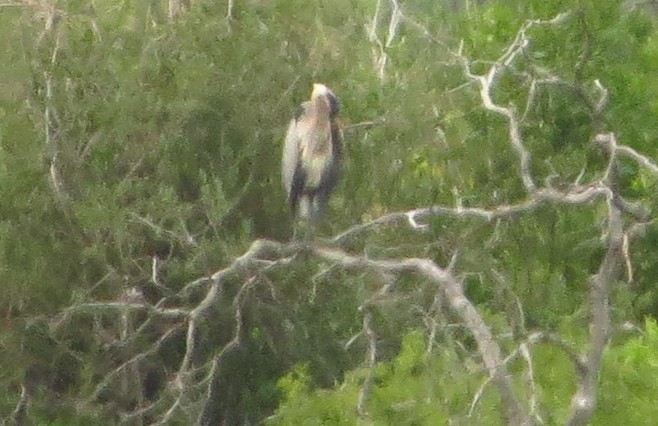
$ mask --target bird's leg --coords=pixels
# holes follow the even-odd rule
[[[308,220],[312,216],[313,212],[313,204],[312,200],[310,196],[306,194],[299,198],[298,209],[298,218]]]
[[[296,219],[295,220],[293,226],[293,233],[292,240],[296,242],[304,240],[303,235],[303,231],[302,227],[303,225],[300,220]]]
[[[328,194],[323,192],[319,192],[314,198],[312,202],[311,217],[312,221],[316,223],[320,222],[323,218],[327,208],[328,200]]]
[[[302,218],[295,221],[293,232],[293,241],[312,241],[314,234],[314,224],[307,218]]]

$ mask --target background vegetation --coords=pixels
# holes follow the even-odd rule
[[[366,424],[502,424],[515,422],[501,414],[502,399],[483,365],[480,343],[431,282],[415,274],[382,273],[375,268],[349,267],[324,247],[366,259],[428,259],[452,272],[503,351],[514,392],[532,421],[555,425],[572,420],[570,404],[580,377],[570,356],[587,350],[591,328],[591,286],[607,253],[611,219],[604,199],[578,203],[544,200],[526,211],[488,220],[458,213],[464,209],[519,205],[531,199],[505,117],[484,108],[479,86],[464,71],[485,75],[497,63],[505,68],[490,89],[496,103],[516,112],[536,186],[574,194],[603,180],[623,202],[624,258],[608,298],[613,323],[598,382],[598,401],[592,424],[653,424],[658,378],[657,276],[656,171],[627,156],[614,159],[594,141],[597,134],[614,133],[617,142],[650,158],[658,158],[658,37],[652,8],[621,1],[379,1],[375,0],[190,2],[25,0],[0,5],[0,417],[19,424]],[[330,86],[340,98],[347,160],[342,179],[316,243],[323,251],[288,244],[293,227],[279,178],[280,145],[291,113],[317,80]],[[439,205],[456,214],[425,214],[414,228],[406,219],[382,220],[380,225],[354,228],[390,214]],[[498,62],[520,33],[529,41],[509,63]],[[529,20],[548,20],[560,19],[519,32]],[[260,238],[282,243],[258,252]],[[242,255],[251,248],[259,253],[257,263]],[[552,338],[531,340],[535,332]]]

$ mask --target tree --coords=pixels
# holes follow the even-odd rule
[[[655,28],[651,17],[620,2],[487,2],[450,7],[428,2],[275,2],[127,4],[108,1],[89,5],[72,2],[24,3],[0,7],[3,76],[9,87],[0,94],[0,242],[2,297],[2,411],[8,419],[60,424],[235,424],[432,423],[509,424],[613,422],[617,419],[652,419],[654,322],[637,327],[644,316],[655,317],[653,235],[655,165]],[[305,242],[289,241],[291,226],[278,176],[280,144],[291,109],[318,79],[332,86],[342,103],[349,163],[319,238]],[[619,398],[618,387],[631,390]]]

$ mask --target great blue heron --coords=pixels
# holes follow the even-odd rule
[[[310,100],[303,102],[297,115],[291,120],[286,135],[282,163],[282,177],[292,211],[294,215],[314,222],[321,217],[326,208],[330,194],[334,190],[339,177],[342,153],[341,148],[342,137],[341,130],[335,119],[339,109],[337,98],[332,91],[322,84],[314,84]]]

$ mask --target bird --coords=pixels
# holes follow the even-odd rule
[[[314,83],[310,100],[303,102],[300,106],[297,113],[289,124],[285,139],[282,161],[282,179],[292,213],[294,217],[314,222],[322,218],[327,207],[328,201],[338,182],[341,169],[342,155],[342,131],[336,119],[340,108],[335,94],[324,84]]]

